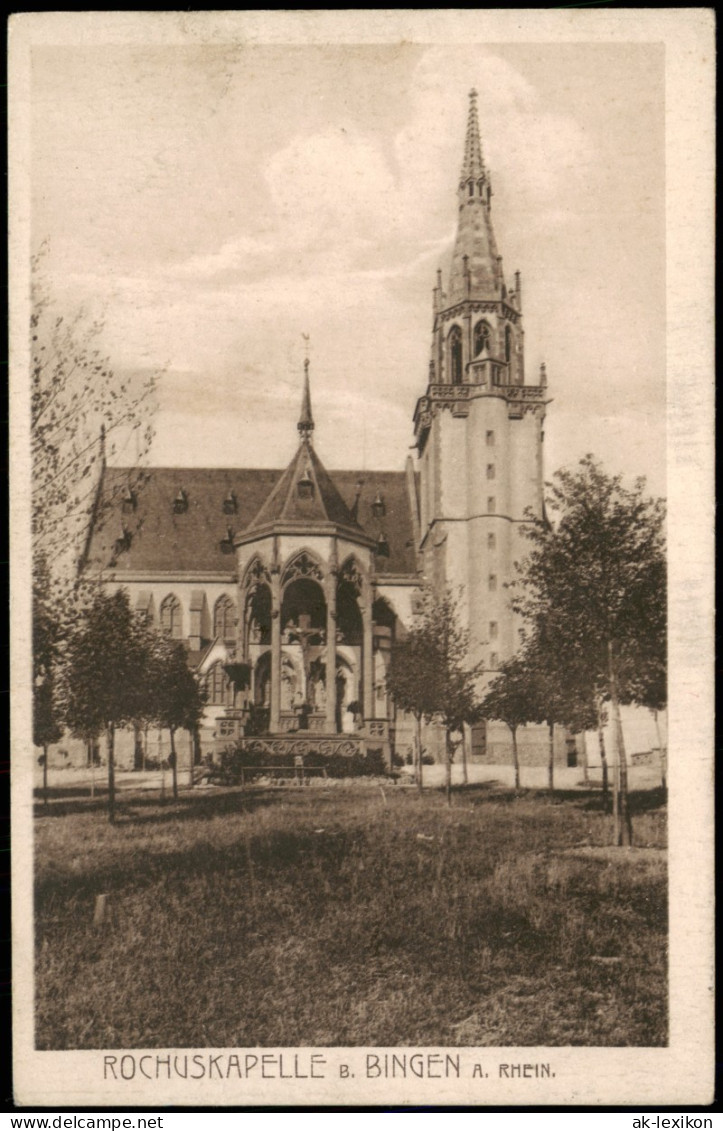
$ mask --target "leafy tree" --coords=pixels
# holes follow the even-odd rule
[[[131,610],[128,594],[121,590],[109,594],[98,588],[90,604],[69,636],[63,670],[63,701],[65,722],[73,734],[90,742],[104,732],[107,746],[109,817],[111,824],[115,819],[115,781],[114,746],[116,729],[143,718],[149,707],[149,677],[151,665],[151,651],[148,631]]]
[[[538,521],[532,515],[525,529],[532,548],[519,567],[519,577],[513,585],[513,608],[526,618],[532,634],[545,639],[545,650],[561,652],[569,647],[575,655],[585,655],[588,685],[603,688],[611,709],[612,734],[619,768],[618,799],[615,839],[618,844],[631,844],[632,832],[628,805],[627,766],[620,716],[620,701],[634,701],[637,694],[631,673],[655,670],[664,660],[665,588],[664,503],[644,495],[644,480],[637,480],[631,490],[623,486],[621,476],[608,476],[594,457],[588,454],[574,471],[560,470],[548,486],[546,502],[549,521]]]
[[[392,678],[388,685],[391,694],[397,704],[410,711],[419,719],[440,724],[445,730],[446,797],[451,803],[451,769],[455,747],[454,734],[479,716],[476,684],[483,665],[469,665],[469,633],[460,627],[456,601],[449,589],[438,596],[428,589],[424,595],[421,616],[406,638],[406,649],[399,644],[393,645],[390,666]]]
[[[397,707],[414,716],[416,727],[415,753],[414,757],[418,791],[421,795],[423,788],[423,753],[421,737],[421,725],[424,714],[424,701],[419,692],[422,684],[431,682],[435,676],[433,669],[433,657],[426,645],[425,637],[418,627],[412,629],[405,638],[397,640],[393,643],[386,678],[387,690]]]
[[[173,793],[174,799],[178,796],[177,773],[177,755],[175,745],[175,733],[180,728],[194,732],[203,714],[203,701],[198,684],[188,665],[183,645],[161,634],[153,640],[151,661],[148,685],[148,699],[146,714],[161,728],[168,729],[170,738],[170,762],[172,770]]]
[[[100,501],[99,478],[105,458],[113,458],[120,438],[134,435],[139,459],[148,449],[153,435],[149,419],[155,386],[155,376],[135,381],[118,378],[101,350],[102,323],[90,320],[82,310],[69,317],[52,297],[50,285],[42,274],[43,251],[33,259],[31,323],[31,403],[32,525],[35,550],[53,564],[53,571],[69,580],[75,577],[90,518],[98,522]]]

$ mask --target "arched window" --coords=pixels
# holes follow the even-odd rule
[[[221,662],[217,661],[209,670],[206,676],[205,686],[206,690],[206,700],[208,704],[219,706],[231,706],[233,701],[233,694],[230,681]]]
[[[235,608],[233,603],[229,597],[224,594],[219,598],[214,607],[214,636],[226,640],[234,639],[235,631]]]
[[[512,335],[509,325],[505,330],[505,359],[507,363],[510,363],[512,355]]]
[[[182,625],[182,610],[180,602],[175,595],[170,594],[163,600],[160,610],[161,630],[175,639],[179,639],[183,636]]]
[[[449,346],[449,363],[450,379],[452,384],[462,384],[462,333],[460,328],[455,325],[450,331],[448,340]]]
[[[475,325],[474,332],[474,357],[478,356],[483,350],[489,350],[490,346],[491,334],[490,326],[486,321],[482,320]]]

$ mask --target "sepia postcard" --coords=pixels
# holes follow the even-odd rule
[[[20,13],[9,18],[14,1100],[21,1107],[425,1105],[684,1106],[713,1103],[713,779],[712,698],[714,16],[710,9],[400,10]]]

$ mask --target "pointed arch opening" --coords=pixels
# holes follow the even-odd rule
[[[508,364],[511,362],[513,349],[512,334],[510,327],[508,325],[505,330],[505,359]]]
[[[300,686],[293,692],[299,701],[293,704],[294,708],[304,706],[305,710],[323,712],[325,700],[324,674],[316,669],[325,645],[327,612],[325,595],[321,583],[303,575],[289,582],[285,589],[281,609],[281,626],[283,657],[289,657],[298,668],[301,674]],[[282,711],[286,709],[283,704],[283,689],[282,685]]]
[[[248,589],[260,583],[270,584],[270,575],[267,568],[258,556],[255,556],[249,563],[244,573],[242,587]]]
[[[182,614],[182,608],[179,599],[173,594],[169,594],[164,598],[160,608],[160,618],[162,631],[174,639],[181,639],[183,635]]]
[[[473,344],[474,356],[476,357],[485,351],[489,351],[491,340],[491,329],[489,323],[485,320],[479,320],[474,327]]]
[[[448,337],[448,349],[450,382],[453,384],[461,384],[463,379],[463,359],[462,332],[459,326],[454,325],[450,331]]]
[[[302,550],[289,561],[283,571],[281,581],[282,589],[297,579],[306,579],[321,582],[323,578],[323,572],[319,562],[314,555],[306,550]]]
[[[360,604],[363,588],[363,572],[360,564],[355,557],[351,556],[343,563],[338,575],[337,590],[337,642],[353,646],[361,645],[363,636],[363,624]]]
[[[246,598],[245,611],[246,636],[247,644],[269,646],[271,638],[272,605],[270,587],[264,583],[259,583],[249,590]]]
[[[233,706],[234,698],[233,686],[221,661],[216,661],[211,667],[205,677],[204,686],[206,701],[210,706]]]
[[[227,594],[223,594],[216,602],[214,606],[213,623],[213,631],[214,637],[229,641],[234,640],[236,627],[236,611],[234,603]]]
[[[363,623],[358,601],[358,596],[354,589],[348,581],[340,578],[337,591],[337,622],[338,642],[352,646],[361,646],[363,637]]]

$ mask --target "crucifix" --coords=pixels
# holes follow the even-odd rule
[[[311,626],[311,616],[307,613],[298,613],[298,623],[287,622],[286,629],[290,641],[295,640],[300,645],[304,678],[304,702],[308,708],[310,705],[309,686],[311,659],[311,641],[316,636],[320,642],[323,638],[323,630]]]

